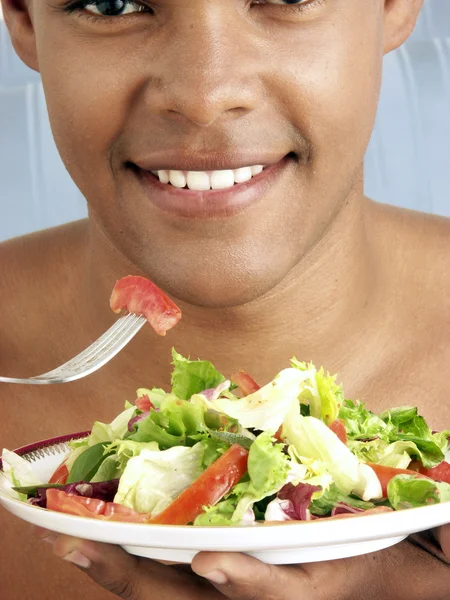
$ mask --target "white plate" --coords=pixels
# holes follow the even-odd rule
[[[410,534],[450,523],[450,503],[441,504],[395,512],[336,520],[326,520],[292,524],[243,526],[239,527],[201,527],[153,525],[110,522],[74,516],[47,510],[13,499],[8,495],[5,482],[0,477],[0,503],[13,514],[26,521],[53,531],[91,540],[120,545],[131,554],[168,561],[189,563],[200,550],[243,552],[268,563],[277,564],[305,563],[343,558],[372,552],[386,548],[401,541]],[[67,440],[83,437],[78,434],[38,443],[16,451],[32,463],[37,474],[46,482],[68,452]]]

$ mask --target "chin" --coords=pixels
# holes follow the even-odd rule
[[[263,270],[251,268],[247,262],[244,268],[236,268],[230,273],[230,263],[218,263],[214,269],[205,268],[200,264],[178,268],[183,265],[172,265],[169,260],[161,270],[162,265],[154,266],[146,265],[143,269],[144,273],[171,296],[180,301],[194,306],[211,309],[236,308],[253,302],[263,297],[282,281],[288,270],[266,265]]]

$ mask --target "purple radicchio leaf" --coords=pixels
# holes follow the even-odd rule
[[[218,386],[214,388],[210,388],[205,390],[200,393],[203,396],[209,401],[213,401],[219,398],[222,393],[230,388],[231,382],[227,380],[218,385]]]
[[[310,505],[312,497],[314,493],[322,489],[318,486],[312,486],[308,484],[302,483],[295,485],[288,483],[278,492],[277,497],[282,500],[290,500],[290,505],[282,510],[292,519],[304,521],[308,520],[308,515],[307,511]]]
[[[115,496],[117,492],[119,483],[119,479],[115,479],[109,481],[93,483],[85,482],[78,482],[59,487],[57,489],[72,495],[87,497],[102,500],[106,502],[113,502]],[[47,502],[47,487],[39,487],[38,486],[36,496],[28,500],[30,504],[44,508],[46,508]]]
[[[129,421],[128,426],[128,430],[133,433],[135,426],[134,428],[135,424],[146,419],[150,414],[149,410],[148,412],[144,412],[134,417]]]
[[[336,503],[336,504],[333,508],[331,514],[332,517],[342,514],[347,514],[351,513],[354,514],[362,512],[365,512],[364,509],[355,507],[352,506],[344,503]]]

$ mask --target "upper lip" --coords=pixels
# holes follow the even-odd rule
[[[259,151],[249,152],[236,151],[204,153],[168,150],[168,151],[156,153],[128,162],[145,171],[173,170],[188,171],[201,171],[234,170],[244,167],[259,165],[268,166],[276,164],[285,158],[289,152],[284,153],[264,152]]]

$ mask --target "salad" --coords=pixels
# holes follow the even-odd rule
[[[260,522],[301,521],[348,516],[425,506],[450,500],[450,464],[445,461],[450,431],[433,432],[415,407],[401,407],[375,414],[358,401],[346,399],[335,377],[316,367],[293,358],[288,366],[261,387],[243,370],[228,379],[207,360],[191,360],[173,350],[171,390],[139,388],[134,404],[127,402],[123,411],[110,423],[94,422],[89,436],[69,442],[70,452],[48,482],[40,481],[29,462],[9,450],[3,450],[3,469],[11,484],[11,494],[23,501],[48,509],[96,519],[153,524],[206,526],[247,525]],[[178,307],[152,283],[137,277],[128,277],[116,284],[111,301],[114,310],[125,309],[145,315],[158,333],[164,334],[182,318]]]

